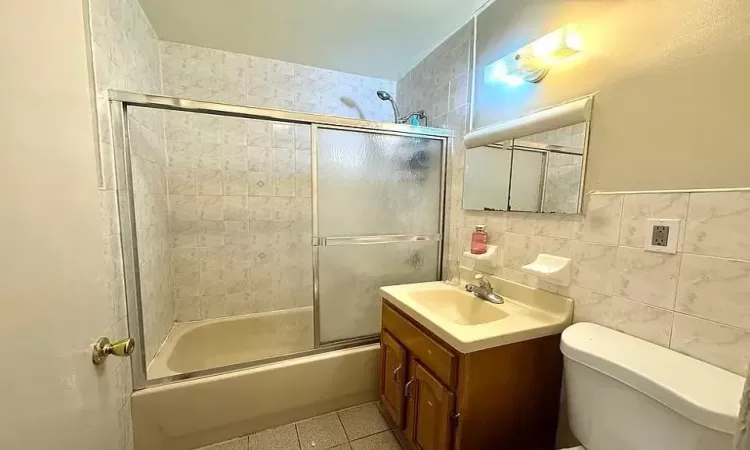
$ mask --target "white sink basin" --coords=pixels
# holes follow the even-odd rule
[[[442,282],[433,282],[383,287],[380,292],[384,299],[432,332],[459,352],[467,353],[560,333],[572,322],[573,301],[569,298],[497,278],[491,278],[494,290],[505,299],[505,303],[497,305],[478,298],[461,287],[450,286]]]
[[[508,317],[508,313],[504,311],[499,307],[482,300],[467,292],[460,291],[456,289],[434,289],[432,290],[421,290],[413,292],[412,297],[416,303],[430,310],[435,314],[451,322],[461,325],[477,325],[500,320]]]

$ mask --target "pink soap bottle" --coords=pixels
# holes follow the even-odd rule
[[[471,253],[479,255],[487,252],[487,246],[488,236],[485,230],[485,225],[476,225],[475,230],[472,234],[471,245]]]

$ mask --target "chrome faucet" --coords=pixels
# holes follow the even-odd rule
[[[482,274],[478,274],[474,277],[477,281],[477,285],[469,284],[465,286],[466,291],[473,293],[476,297],[494,304],[503,304],[504,300],[502,297],[494,292],[491,283]]]

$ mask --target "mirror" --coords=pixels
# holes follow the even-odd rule
[[[469,149],[467,149],[465,160],[464,181],[463,209],[472,210],[497,211],[507,211],[510,188],[509,179],[510,181],[512,157],[511,141],[505,143],[495,144]]]
[[[581,122],[581,115],[575,116],[573,111],[579,109],[574,101],[502,124],[474,131],[465,138],[467,148],[464,175],[463,209],[483,211],[510,211],[567,214],[580,214],[581,208],[589,125],[588,116]],[[590,113],[590,98],[580,104],[586,114]],[[571,121],[566,117],[577,117],[579,121]],[[500,138],[494,143],[486,143],[496,138]],[[544,129],[555,125],[563,125],[552,128]]]

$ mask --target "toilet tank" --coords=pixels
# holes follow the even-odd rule
[[[742,377],[673,351],[622,333],[590,323],[578,323],[566,329],[562,335],[561,349],[564,356],[564,378],[571,431],[587,450],[731,450],[744,380]]]

